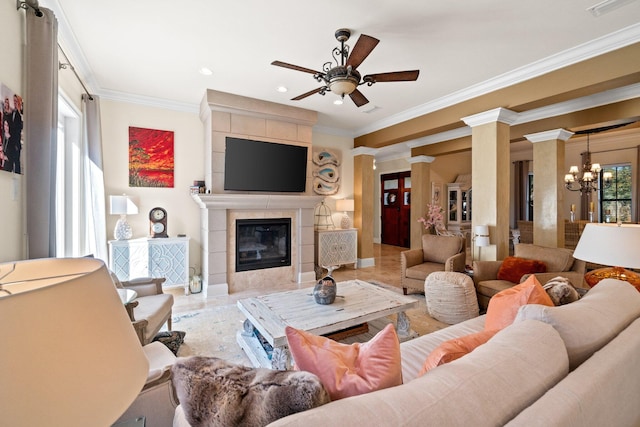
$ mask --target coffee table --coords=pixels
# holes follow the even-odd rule
[[[405,311],[416,306],[419,302],[412,298],[360,280],[337,282],[337,296],[334,304],[326,305],[317,304],[312,294],[313,288],[309,288],[275,293],[251,298],[242,299],[237,302],[237,306],[247,318],[243,325],[243,329],[237,333],[237,342],[255,366],[283,370],[291,367],[291,359],[284,327],[289,326],[318,335],[323,335],[343,330],[392,314],[397,314],[396,329],[399,337],[406,339],[418,336],[410,327],[410,323]],[[264,347],[265,340],[272,349],[270,358]],[[254,327],[263,338],[262,343],[255,333]]]

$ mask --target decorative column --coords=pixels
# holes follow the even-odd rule
[[[574,133],[563,129],[556,129],[539,133],[524,135],[533,145],[534,202],[533,207],[533,244],[550,247],[565,247],[565,230],[563,206],[565,188],[563,184],[565,157],[565,143]]]
[[[424,227],[416,221],[426,214],[427,204],[431,202],[430,175],[430,164],[436,159],[430,156],[420,155],[407,159],[411,166],[411,196],[410,219],[410,245],[411,249],[418,249],[422,248],[422,235],[425,231]]]
[[[499,108],[462,118],[465,123],[472,128],[472,229],[477,225],[489,225],[490,241],[491,245],[487,247],[481,253],[482,260],[501,260],[509,255],[509,242],[510,232],[509,228],[510,196],[510,125],[514,123],[517,117],[517,113],[503,108]]]
[[[352,150],[354,162],[354,227],[358,229],[358,241],[357,245],[358,263],[358,267],[369,267],[375,265],[373,246],[373,228],[374,206],[374,180],[373,161],[376,150],[368,147],[359,147]]]

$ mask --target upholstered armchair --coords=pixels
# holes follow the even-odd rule
[[[586,287],[584,276],[586,268],[586,262],[573,258],[573,251],[565,248],[554,248],[525,243],[521,243],[514,246],[514,257],[526,260],[538,261],[544,264],[546,269],[545,273],[534,273],[539,282],[543,285],[553,277],[560,276],[567,278],[575,287],[582,288]],[[477,293],[479,305],[482,310],[486,310],[490,298],[497,293],[524,281],[530,274],[521,275],[514,281],[505,280],[504,277],[511,275],[503,269],[503,260],[499,261],[475,261],[473,267],[474,274],[473,278]]]
[[[411,289],[423,292],[426,278],[431,273],[437,271],[451,271],[464,272],[466,257],[466,241],[464,237],[460,236],[444,236],[428,234],[422,235],[422,248],[405,251],[401,252],[401,285],[405,294]]]
[[[165,323],[167,323],[168,329],[171,330],[171,318],[173,302],[173,295],[164,293],[162,287],[165,278],[140,278],[128,281],[121,282],[112,274],[115,285],[122,288],[134,290],[137,294],[136,299],[126,304],[125,306],[133,325],[142,345],[150,344]]]
[[[120,417],[119,422],[129,421],[140,416],[145,416],[147,426],[160,427],[171,427],[175,410],[178,404],[178,400],[171,379],[171,368],[177,357],[164,345],[157,341],[142,347],[149,363],[148,376],[144,386],[137,397],[127,410]]]

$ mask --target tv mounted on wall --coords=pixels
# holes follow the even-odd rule
[[[307,147],[242,139],[230,137],[226,137],[224,190],[241,191],[290,192],[304,192],[306,187],[307,159]]]

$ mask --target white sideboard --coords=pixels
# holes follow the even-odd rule
[[[315,230],[315,260],[317,266],[337,266],[354,263],[354,269],[357,265],[357,229],[354,228],[350,229]]]
[[[128,280],[140,277],[165,277],[164,286],[187,286],[189,282],[189,237],[170,237],[168,238],[141,238],[126,240],[115,240],[109,241],[109,267],[117,276],[121,280]]]

